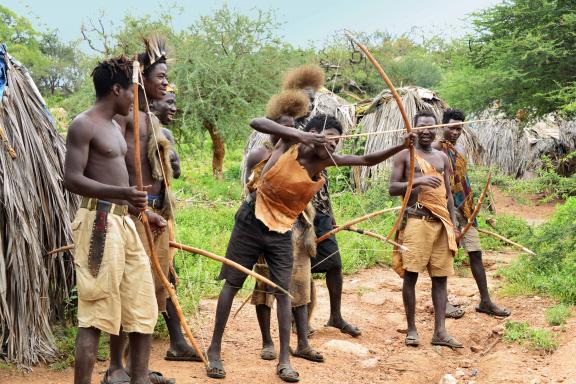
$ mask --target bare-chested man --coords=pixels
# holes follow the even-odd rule
[[[432,281],[432,299],[435,312],[435,327],[431,344],[459,348],[463,346],[450,336],[445,329],[445,311],[447,299],[447,277],[453,275],[453,257],[457,250],[456,239],[458,231],[454,223],[456,222],[454,205],[450,188],[450,176],[451,168],[450,161],[446,155],[432,147],[435,137],[435,129],[422,129],[417,132],[415,176],[413,183],[413,191],[405,215],[400,242],[410,250],[402,253],[402,265],[404,276],[402,296],[406,313],[408,329],[405,344],[411,346],[418,346],[420,342],[415,323],[416,296],[415,287],[419,274],[427,269]],[[409,171],[409,151],[405,150],[395,156],[390,183],[389,193],[394,196],[405,195]],[[437,124],[435,116],[431,111],[423,111],[416,114],[414,121],[415,128]]]
[[[149,260],[127,211],[136,214],[147,205],[147,194],[131,187],[125,160],[127,145],[119,126],[112,118],[116,115],[128,115],[133,99],[131,76],[131,62],[124,57],[104,61],[97,65],[92,74],[96,95],[96,101],[93,107],[77,116],[68,129],[64,179],[67,189],[84,197],[72,225],[76,248],[75,257],[78,297],[78,320],[79,326],[76,343],[74,384],[90,384],[101,331],[118,336],[122,327],[128,334],[132,349],[131,356],[132,363],[129,382],[133,384],[149,383],[148,368],[152,334],[156,323],[158,311],[154,299],[154,285]],[[119,373],[112,361],[103,382],[112,381],[112,373]]]

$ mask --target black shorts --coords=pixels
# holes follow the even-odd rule
[[[283,234],[269,230],[262,222],[255,217],[255,210],[254,203],[244,202],[235,215],[235,222],[226,253],[226,258],[236,262],[251,270],[258,260],[259,256],[263,255],[269,268],[270,280],[285,289],[289,289],[292,274],[293,254],[291,236],[293,232],[289,231]],[[231,285],[235,287],[241,287],[246,279],[246,274],[230,266],[223,264],[218,279],[224,279]]]
[[[341,269],[342,265],[341,256],[336,238],[334,235],[317,244],[317,255],[311,259],[312,269],[312,273],[325,273],[328,271],[335,269]],[[331,216],[318,211],[317,210],[314,222],[315,232],[317,237],[319,237],[333,229],[333,221]]]

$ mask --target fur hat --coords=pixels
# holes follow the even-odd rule
[[[308,113],[309,105],[309,98],[305,93],[299,90],[289,89],[290,90],[285,90],[271,97],[266,108],[266,116],[270,119],[276,121],[283,115],[288,115],[294,118],[299,118],[306,115]]]
[[[306,64],[287,71],[284,75],[282,86],[283,89],[302,89],[310,87],[317,91],[324,86],[325,76],[323,69],[319,66],[315,64]]]

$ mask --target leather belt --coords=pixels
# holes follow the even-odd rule
[[[101,200],[94,198],[83,197],[81,203],[80,207],[83,208],[94,211],[97,211],[109,213],[121,216],[124,216],[128,214],[128,205],[120,205],[103,200]]]

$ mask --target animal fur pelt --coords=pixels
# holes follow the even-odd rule
[[[160,122],[156,116],[149,114],[149,133],[147,147],[147,153],[151,166],[153,179],[160,181],[165,181],[164,202],[160,213],[164,218],[169,219],[173,218],[172,208],[175,201],[174,197],[169,188],[172,183],[173,177],[173,171],[171,165],[170,157],[172,150],[172,145],[162,131]]]

